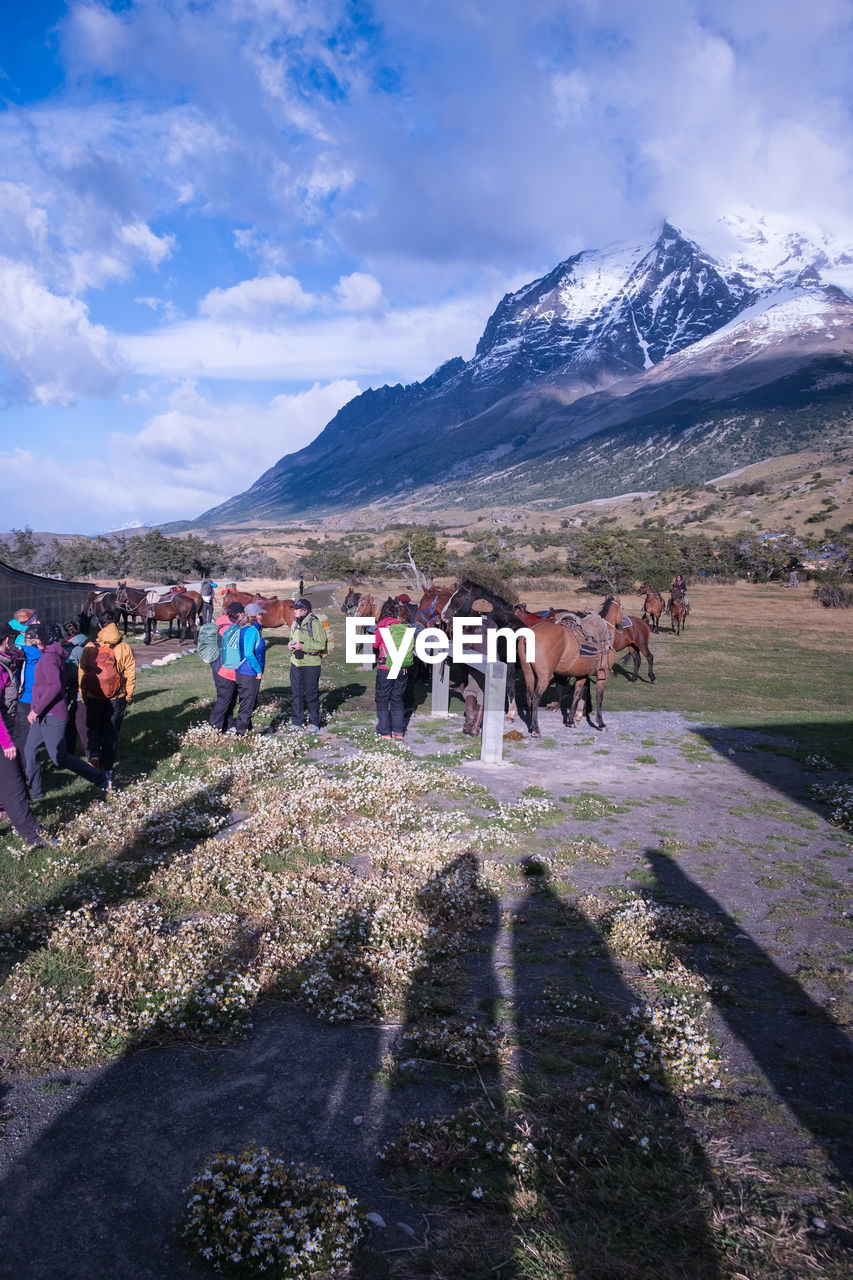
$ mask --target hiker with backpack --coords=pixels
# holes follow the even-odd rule
[[[236,670],[222,666],[222,640],[226,631],[238,622],[243,612],[243,606],[235,601],[215,622],[204,625],[199,631],[197,641],[197,653],[210,667],[216,691],[216,696],[209,720],[210,726],[222,734],[228,732],[231,714],[237,698]]]
[[[302,597],[293,603],[294,619],[291,628],[289,645],[290,657],[290,680],[292,700],[292,726],[301,729],[305,727],[304,716],[307,704],[309,721],[307,727],[311,730],[320,731],[319,683],[322,656],[327,650],[328,644],[325,629],[320,619],[313,613],[310,600]]]
[[[110,789],[116,757],[118,737],[127,709],[131,705],[136,681],[135,662],[131,648],[121,637],[113,615],[106,611],[101,618],[102,625],[95,640],[86,644],[81,655],[78,672],[79,691],[86,708],[87,741],[90,765],[104,770]]]
[[[58,768],[70,770],[102,790],[108,790],[109,778],[104,770],[71,754],[66,747],[67,710],[64,637],[61,627],[51,623],[42,623],[33,629],[33,638],[41,654],[35,668],[30,709],[28,715],[30,727],[25,750],[26,781],[31,803],[42,798],[41,770],[38,757],[39,749],[44,746],[50,758]]]
[[[393,609],[378,620],[373,647],[377,650],[377,664],[375,694],[375,702],[377,717],[377,735],[383,739],[403,740],[406,726],[405,705],[405,696],[413,659],[415,628],[409,623],[410,614],[405,603],[394,602]],[[390,674],[394,658],[383,632],[389,633],[397,652],[404,652],[401,668],[394,677]]]
[[[245,736],[252,728],[251,718],[257,703],[264,669],[266,644],[260,632],[260,623],[241,607],[237,620],[223,632],[221,642],[221,663],[220,674],[232,672],[236,687],[236,695],[239,700],[238,711],[234,732],[239,736]],[[217,722],[213,727],[224,733],[224,716],[221,724]],[[225,716],[233,705],[233,692]]]
[[[214,583],[208,576],[200,583],[200,592],[202,600],[202,623],[207,624],[211,623],[213,619],[214,603],[214,594],[218,584]]]

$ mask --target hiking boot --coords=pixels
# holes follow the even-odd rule
[[[99,757],[95,756],[88,758],[87,762],[91,767],[96,769],[100,769],[100,761]]]
[[[30,850],[49,847],[58,848],[60,843],[43,828],[40,827],[36,839],[28,846]]]
[[[113,770],[111,769],[109,770],[105,770],[106,784],[106,791],[113,791]]]

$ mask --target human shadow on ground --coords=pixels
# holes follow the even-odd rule
[[[747,1049],[783,1103],[811,1135],[840,1175],[848,1180],[853,1173],[853,1043],[828,1012],[819,1006],[795,979],[781,969],[704,888],[689,878],[675,862],[651,847],[645,852],[657,881],[648,896],[664,903],[678,903],[696,907],[720,921],[732,951],[729,986],[733,996],[726,1000],[716,999],[716,1010],[731,1032]],[[719,970],[699,951],[692,965],[703,978],[719,978]]]
[[[838,781],[845,776],[840,769],[809,769],[806,762],[810,757],[837,756],[841,739],[853,740],[853,723],[816,722],[806,726],[782,723],[750,724],[746,726],[692,726],[692,731],[728,763],[736,766],[747,775],[773,788],[783,796],[825,818],[827,814],[827,805],[811,796],[812,785]]]
[[[420,1220],[410,1200],[385,1189],[376,1170],[377,1149],[425,1104],[435,1110],[448,1110],[453,1101],[446,1083],[427,1080],[419,1091],[389,1089],[376,1073],[394,1044],[396,1028],[379,1025],[329,1025],[291,1005],[265,1000],[254,1008],[247,1041],[225,1047],[151,1047],[149,1053],[130,1052],[106,1068],[62,1073],[47,1083],[18,1084],[7,1100],[7,1120],[14,1131],[17,1112],[52,1110],[24,1150],[14,1137],[0,1157],[3,1192],[0,1214],[4,1273],[19,1280],[112,1280],[119,1274],[142,1280],[191,1280],[199,1274],[176,1241],[175,1230],[187,1186],[213,1151],[239,1151],[251,1143],[268,1146],[286,1158],[326,1169],[388,1223],[376,1244],[395,1250],[410,1250]],[[373,914],[345,912],[324,947],[303,966],[321,982],[328,981],[330,955],[343,936],[362,943],[363,972],[358,976],[358,1005],[371,1004]],[[457,874],[450,867],[425,887],[423,905],[430,922],[446,912],[449,898],[443,887]],[[389,1274],[386,1260],[370,1251],[357,1259],[353,1280],[377,1280]],[[231,955],[243,972],[252,970],[251,937]],[[202,977],[188,1003],[203,1003],[207,985],[220,980],[218,969]],[[331,975],[345,989],[354,974],[342,967]]]
[[[685,1126],[679,1099],[657,1083],[653,1092],[633,1074],[625,1056],[622,1020],[638,1000],[607,953],[602,936],[573,901],[556,891],[544,870],[534,863],[527,896],[514,912],[512,926],[516,1013],[525,1071],[515,1096],[517,1137],[527,1132],[537,1150],[542,1176],[537,1185],[536,1216],[524,1223],[524,1208],[516,1231],[533,1259],[538,1251],[544,1274],[575,1275],[594,1280],[630,1275],[638,1280],[676,1279],[713,1280],[720,1275],[718,1255],[708,1227],[714,1183],[705,1151]]]

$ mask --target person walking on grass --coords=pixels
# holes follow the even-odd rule
[[[79,666],[83,651],[90,637],[82,631],[76,622],[70,621],[63,624],[66,649],[66,689],[69,715],[65,741],[69,751],[74,755],[78,737],[81,744],[83,757],[89,756],[85,705],[79,695]]]
[[[42,798],[42,780],[38,754],[42,745],[57,768],[70,770],[105,792],[109,785],[108,773],[68,752],[65,739],[68,714],[66,696],[65,651],[63,632],[58,625],[43,622],[35,630],[35,642],[41,653],[34,675],[31,706],[28,715],[30,726],[25,752],[26,779],[31,803]]]
[[[15,677],[4,662],[0,662],[0,813],[4,813],[14,829],[27,843],[30,849],[56,845],[56,841],[42,829],[31,809],[20,755],[13,741],[8,713],[9,702],[4,698],[10,685],[15,683]],[[11,704],[14,713],[17,703],[17,691]],[[14,644],[15,631],[9,628]]]
[[[23,655],[23,664],[19,677],[18,706],[13,733],[14,742],[23,760],[31,724],[29,717],[36,666],[42,657],[42,650],[36,643],[36,639],[38,624],[31,624],[23,634],[23,645],[16,640],[17,651]]]
[[[16,646],[17,632],[7,623],[4,628],[0,628],[0,714],[3,718],[8,732],[14,739],[17,715],[17,709],[24,658],[22,650]],[[1,675],[5,672],[7,678],[3,680]]]
[[[308,729],[320,731],[319,683],[321,667],[321,655],[325,652],[327,643],[325,630],[321,621],[313,614],[310,600],[301,597],[294,604],[294,620],[292,625],[289,644],[290,658],[290,679],[292,702],[291,716],[293,727],[305,728],[304,719],[306,704],[309,718]]]
[[[219,634],[219,658],[210,664],[217,695],[209,721],[210,726],[220,733],[236,732],[236,727],[229,723],[240,692],[237,680],[237,668],[244,660],[241,627],[249,622],[242,605],[235,602],[215,621]]]
[[[102,625],[95,640],[87,643],[83,650],[79,664],[78,687],[86,709],[87,740],[90,764],[104,771],[111,789],[120,730],[135,690],[136,676],[135,662],[131,648],[121,637],[113,615],[106,611],[101,618]]]
[[[375,702],[377,717],[377,733],[380,738],[403,740],[406,726],[405,707],[405,698],[413,657],[415,628],[409,622],[410,615],[406,604],[395,601],[392,609],[378,620],[373,646],[377,651],[377,663],[375,693]],[[389,647],[387,640],[389,634],[398,653],[405,649],[401,668],[395,677],[390,676],[394,650]]]

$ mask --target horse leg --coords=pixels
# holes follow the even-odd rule
[[[653,656],[651,651],[648,647],[643,651],[647,661],[649,682],[654,683],[657,681],[653,671]]]
[[[576,726],[582,716],[579,712],[579,703],[586,684],[586,677],[576,677],[573,696],[566,721],[568,727],[572,728]]]
[[[517,714],[516,687],[516,668],[514,663],[510,663],[507,667],[505,700],[506,704],[505,720],[509,723],[513,722]]]
[[[599,674],[596,681],[596,722],[595,727],[599,730],[603,730],[606,726],[603,720],[602,715],[604,689],[607,677],[607,673]]]
[[[538,738],[540,734],[538,719],[538,711],[542,695],[544,691],[540,686],[540,682],[538,672],[533,682],[533,687],[528,692],[528,697],[530,708],[530,715],[529,736]]]
[[[633,661],[633,674],[628,678],[632,683],[637,682],[639,673],[640,663],[640,652],[638,647],[632,644],[630,648]]]

